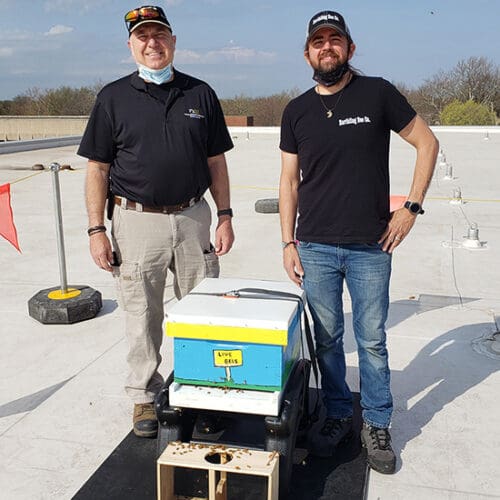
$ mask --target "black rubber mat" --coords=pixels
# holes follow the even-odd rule
[[[326,458],[315,457],[310,454],[293,467],[289,500],[359,500],[364,499],[367,476],[366,457],[359,441],[359,433],[361,426],[361,420],[359,404],[359,395],[355,394],[354,422],[355,436],[348,442],[340,446],[332,457]],[[73,500],[153,500],[157,498],[156,485],[156,439],[137,438],[131,431],[75,495]],[[247,477],[240,480],[238,486],[228,491],[228,499],[246,500],[264,498],[260,491],[264,489],[262,484],[251,482]],[[258,424],[256,418],[241,418],[232,433],[238,433],[238,428],[244,428],[246,437],[259,434]],[[193,476],[187,479],[191,489],[199,479]],[[180,477],[181,489],[183,481]],[[190,492],[178,491],[183,494]]]

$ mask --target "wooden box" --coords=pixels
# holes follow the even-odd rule
[[[169,444],[157,461],[157,486],[158,500],[174,500],[180,498],[175,494],[174,473],[176,468],[195,469],[206,470],[208,475],[208,500],[227,500],[227,494],[229,475],[234,479],[235,475],[242,475],[261,476],[267,479],[267,500],[277,500],[279,491],[279,454],[275,452],[269,452],[222,446],[174,442]]]

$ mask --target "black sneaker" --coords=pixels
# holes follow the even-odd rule
[[[367,451],[367,458],[369,466],[377,472],[385,474],[392,474],[395,472],[396,458],[393,450],[391,446],[391,437],[387,428],[377,428],[364,423],[361,432],[361,440],[363,447],[365,447]]]
[[[337,446],[346,442],[353,436],[352,425],[352,417],[337,419],[331,417],[327,417],[324,422],[322,427],[318,434],[313,437],[311,442],[312,446],[311,453],[320,457],[329,457],[333,455]]]

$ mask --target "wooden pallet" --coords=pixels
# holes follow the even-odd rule
[[[158,500],[179,500],[183,497],[175,495],[174,474],[174,468],[202,469],[208,471],[208,500],[227,500],[227,473],[259,476],[267,478],[267,500],[277,500],[279,489],[279,454],[275,452],[270,452],[233,447],[189,443],[173,442],[168,445],[157,461],[157,484]]]

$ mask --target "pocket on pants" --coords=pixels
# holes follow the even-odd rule
[[[140,265],[136,262],[128,262],[124,261],[117,269],[116,275],[118,286],[118,298],[120,306],[124,311],[135,314],[140,314],[144,313],[147,307],[147,303],[144,285]]]
[[[203,253],[205,265],[205,277],[212,278],[218,278],[220,271],[220,266],[218,257],[215,253],[214,247],[210,244],[210,250]]]

